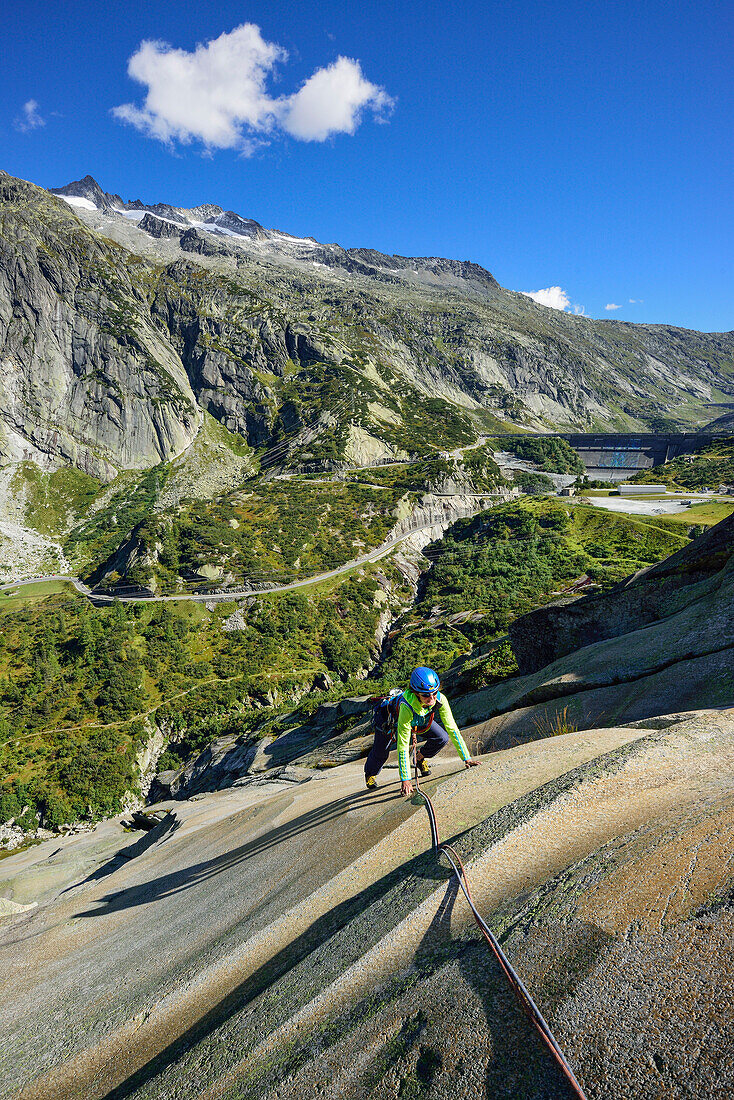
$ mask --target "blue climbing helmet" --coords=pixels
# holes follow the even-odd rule
[[[440,685],[440,679],[437,673],[430,668],[421,666],[414,669],[411,674],[409,683],[410,689],[414,692],[427,694],[439,691]]]

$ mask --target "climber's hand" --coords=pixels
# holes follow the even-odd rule
[[[401,792],[402,796],[407,797],[412,796],[413,792],[413,784],[411,780],[401,781]]]
[[[466,769],[474,767],[479,766],[480,761],[473,759],[468,760],[464,761],[464,765]]]

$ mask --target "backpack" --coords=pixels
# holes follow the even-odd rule
[[[394,737],[400,703],[404,694],[398,689],[392,689],[388,695],[378,696],[373,696],[371,700],[372,706],[372,727],[375,732],[385,735],[389,734]]]

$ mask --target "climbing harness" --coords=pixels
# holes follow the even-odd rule
[[[586,1096],[545,1020],[524,984],[507,957],[498,941],[477,910],[472,897],[467,875],[460,857],[452,846],[440,841],[434,807],[429,796],[420,788],[417,755],[417,737],[413,730],[412,747],[416,790],[424,800],[429,818],[433,850],[437,855],[443,851],[451,864],[463,893],[472,911],[475,921],[498,961],[518,1001],[563,1073],[577,1100],[587,1100]]]

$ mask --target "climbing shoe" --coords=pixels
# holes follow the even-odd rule
[[[417,761],[417,766],[421,777],[428,777],[431,773],[431,768],[426,759],[423,758]]]
[[[376,789],[377,785],[375,776],[366,776],[366,789],[371,790]]]

